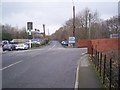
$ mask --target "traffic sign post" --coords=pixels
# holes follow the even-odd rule
[[[69,42],[68,40],[70,47],[72,45],[74,48],[76,41],[75,37],[69,37]]]
[[[32,36],[31,31],[33,28],[33,22],[27,22],[27,29],[29,32],[29,37],[28,35],[29,41],[29,46],[31,49],[31,42]]]

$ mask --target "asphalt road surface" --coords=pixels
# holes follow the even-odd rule
[[[12,51],[2,55],[2,67],[0,70],[1,72],[2,70],[2,87],[5,88],[74,88],[75,83],[76,69],[80,59],[81,55],[86,52],[86,49],[74,48],[63,48],[60,44],[60,43],[56,41],[52,41],[48,46],[38,49],[27,50],[19,51]]]

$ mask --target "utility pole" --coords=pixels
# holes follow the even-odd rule
[[[75,37],[75,10],[74,1],[73,4],[73,37]]]
[[[43,36],[45,39],[45,24],[43,24],[43,29],[44,33]]]
[[[73,42],[72,44],[74,48],[76,43],[75,32],[75,8],[74,1],[72,0],[73,4],[73,35],[72,39],[74,40],[74,44]]]

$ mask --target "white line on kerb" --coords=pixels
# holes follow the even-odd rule
[[[1,69],[0,70],[2,70],[6,69],[10,67],[23,61],[23,60],[16,62],[5,67]]]

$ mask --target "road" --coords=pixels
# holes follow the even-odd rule
[[[2,72],[2,87],[5,88],[74,88],[75,83],[76,69],[80,59],[80,57],[82,54],[82,53],[86,52],[86,49],[74,48],[63,48],[60,44],[60,43],[56,41],[52,41],[48,46],[38,49],[27,50],[23,51],[12,51],[2,55],[2,68],[0,69]]]

